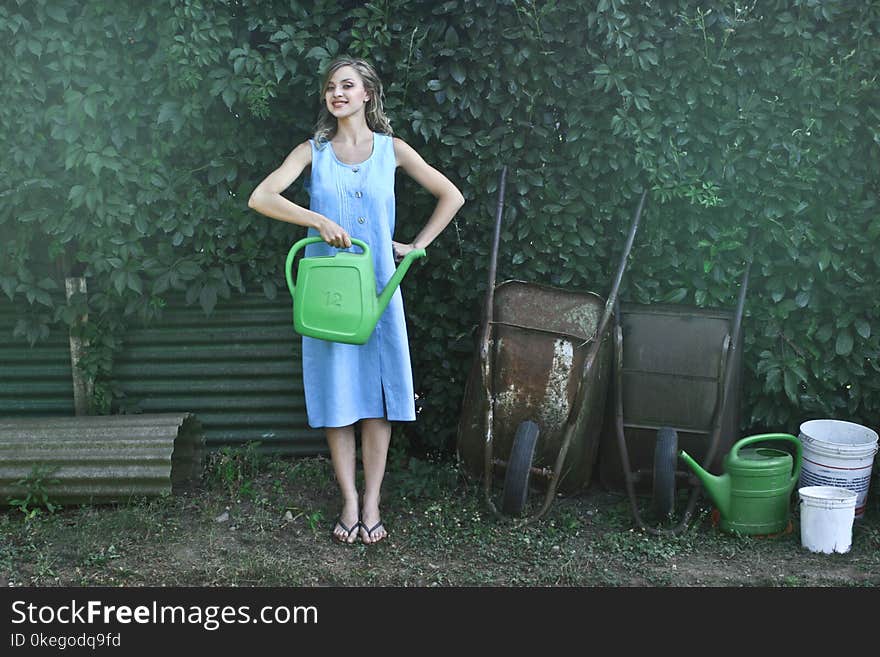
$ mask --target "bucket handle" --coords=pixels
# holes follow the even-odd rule
[[[789,485],[793,486],[800,476],[802,461],[802,443],[798,438],[790,434],[778,433],[769,433],[750,436],[739,441],[735,444],[732,450],[732,458],[737,459],[740,448],[753,443],[775,440],[781,440],[791,442],[795,445],[796,449],[792,476]]]
[[[295,291],[295,286],[292,274],[292,266],[296,253],[305,246],[312,243],[324,242],[323,238],[316,236],[310,236],[302,239],[296,242],[291,248],[287,256],[285,266],[285,273],[287,284],[292,297]],[[355,238],[351,238],[352,244],[359,247],[363,250],[363,255],[370,256],[370,251],[368,245],[361,240]]]

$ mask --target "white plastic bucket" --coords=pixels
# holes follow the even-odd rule
[[[878,434],[869,428],[850,422],[826,419],[818,419],[801,423],[799,436],[803,449],[803,460],[799,483],[800,487],[819,486],[833,486],[856,491],[855,519],[864,517],[874,457],[878,449]]]
[[[853,525],[857,493],[848,489],[829,486],[810,486],[798,489],[801,501],[800,510],[801,545],[812,552],[831,553],[835,552],[842,553],[848,552],[851,546]]]

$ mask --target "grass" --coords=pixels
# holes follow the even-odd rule
[[[774,539],[736,537],[719,532],[711,522],[710,508],[703,506],[686,532],[678,536],[655,536],[634,530],[624,494],[602,490],[597,484],[581,495],[556,499],[544,520],[522,528],[494,516],[485,505],[480,484],[465,477],[450,463],[415,459],[393,451],[384,488],[383,512],[391,537],[377,546],[340,546],[329,540],[330,523],[339,510],[331,463],[323,457],[292,459],[262,457],[253,446],[214,453],[200,488],[186,494],[105,507],[79,506],[25,514],[12,507],[0,513],[0,584],[15,586],[412,586],[608,586],[671,587],[694,586],[852,587],[880,585],[880,506],[873,486],[865,521],[855,524],[852,549],[848,554],[816,555],[801,548],[795,508],[792,514],[795,531]]]

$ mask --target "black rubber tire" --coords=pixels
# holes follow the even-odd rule
[[[531,471],[536,446],[540,430],[538,425],[532,421],[524,421],[518,426],[512,446],[505,476],[502,501],[502,510],[505,514],[519,516],[525,507],[528,496]]]
[[[657,438],[655,446],[653,472],[653,503],[655,511],[660,518],[667,519],[673,515],[675,498],[675,476],[677,460],[678,444],[677,432],[669,427],[661,427],[657,433]]]

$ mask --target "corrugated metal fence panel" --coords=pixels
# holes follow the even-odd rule
[[[308,428],[300,362],[300,337],[293,332],[290,302],[281,297],[274,301],[267,300],[260,294],[219,301],[211,316],[206,317],[200,306],[186,306],[182,298],[172,300],[159,320],[145,327],[132,326],[126,335],[124,348],[114,364],[114,377],[126,396],[124,403],[144,412],[191,412],[197,416],[204,428],[208,447],[227,445],[238,446],[250,441],[260,441],[260,451],[303,455],[327,453],[323,432]]]
[[[42,341],[31,347],[24,337],[13,337],[13,331],[17,320],[15,309],[5,296],[0,293],[0,417],[53,416],[70,416],[74,414],[74,401],[68,332],[65,325],[53,326],[48,340]]]
[[[183,490],[199,482],[204,462],[204,434],[196,417],[185,414],[90,416],[62,418],[8,418],[0,421],[0,501],[23,494],[26,488],[16,483],[42,469],[43,483],[51,501],[62,503],[97,503],[124,502],[134,496],[157,496]]]

